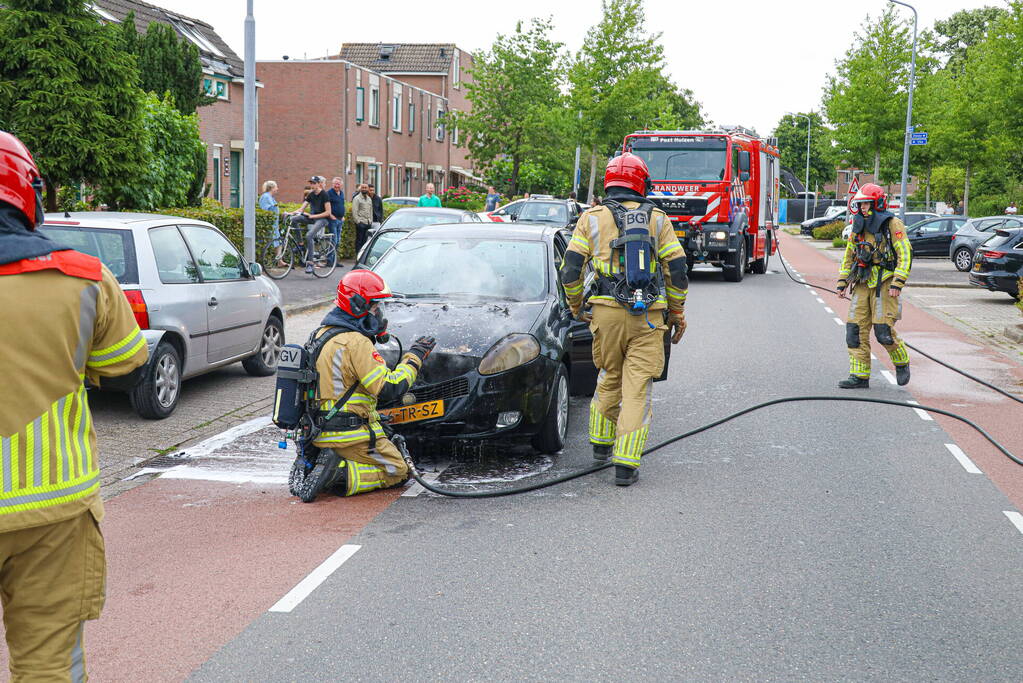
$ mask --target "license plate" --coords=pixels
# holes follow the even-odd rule
[[[675,232],[678,238],[685,238],[687,234],[685,230],[676,230]]]
[[[391,417],[390,423],[395,424],[418,421],[440,417],[444,415],[444,400],[437,400],[382,410],[380,413]]]
[[[980,271],[981,269],[981,264],[977,263],[978,264],[974,264],[973,269],[975,271]]]

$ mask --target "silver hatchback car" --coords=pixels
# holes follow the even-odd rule
[[[180,397],[182,380],[240,360],[249,375],[267,376],[275,373],[284,338],[284,313],[278,286],[262,275],[259,264],[246,264],[234,245],[213,225],[201,221],[154,214],[103,212],[47,214],[41,231],[58,243],[99,258],[119,281],[147,341],[150,358],[136,384],[127,385],[105,380],[102,388],[127,391],[135,411],[144,418],[159,419],[171,415]]]

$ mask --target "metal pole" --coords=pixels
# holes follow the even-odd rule
[[[908,3],[897,0],[888,0],[892,3],[902,5],[911,9],[914,15],[913,32],[913,43],[911,57],[911,71],[908,89],[908,98],[906,118],[906,127],[904,135],[904,149],[901,182],[900,220],[905,221],[905,216],[907,200],[907,185],[911,134],[913,130],[912,119],[913,95],[915,82],[915,61],[917,42],[917,27],[918,17],[916,9]]]
[[[581,172],[580,165],[581,145],[577,145],[575,152],[575,158],[573,180],[573,192],[575,192],[578,201],[578,187],[579,185]],[[581,109],[578,113],[578,117],[581,121],[582,115]]]
[[[804,185],[804,193],[809,193],[809,180],[810,152],[811,128],[811,118],[807,115],[797,114],[793,114],[793,116],[801,117],[807,119],[807,140],[806,163],[806,167]],[[809,204],[808,198],[804,196],[804,220],[810,218],[811,216],[806,215]],[[816,197],[815,200],[815,205],[814,212],[816,207]]]
[[[255,53],[255,22],[253,14],[253,0],[247,0],[247,13],[244,24],[244,101],[243,105],[244,133],[243,187],[241,200],[244,208],[243,217],[243,247],[245,260],[250,263],[255,261],[255,217],[256,178],[255,147],[256,122]]]

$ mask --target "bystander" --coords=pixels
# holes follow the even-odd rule
[[[335,244],[339,243],[343,227],[343,223],[345,214],[345,197],[342,184],[342,179],[339,177],[333,177],[331,188],[327,190],[327,195],[331,210],[331,216],[328,222],[328,230],[332,234]]]
[[[494,186],[488,186],[488,193],[486,197],[485,211],[489,212],[496,211],[499,205],[500,195]]]
[[[368,188],[368,195],[372,201],[373,211],[373,220],[371,224],[371,229],[375,230],[379,228],[383,221],[384,213],[382,198],[377,194],[375,185],[369,183]]]
[[[426,188],[426,193],[420,196],[418,203],[418,207],[441,207],[442,205],[439,196],[434,194],[435,188],[434,183],[427,183]]]
[[[357,257],[362,247],[366,242],[368,233],[373,221],[373,204],[372,199],[368,196],[369,190],[366,184],[359,185],[359,191],[352,201],[352,219],[355,225],[356,230],[355,241],[355,253]]]

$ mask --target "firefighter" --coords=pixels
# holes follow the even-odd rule
[[[679,343],[686,328],[684,308],[688,287],[685,253],[667,216],[645,197],[651,187],[648,168],[642,158],[627,152],[609,161],[604,180],[606,195],[602,204],[581,213],[565,257],[560,276],[574,316],[589,321],[593,336],[593,359],[599,371],[596,391],[590,406],[589,434],[595,460],[611,458],[616,470],[615,484],[627,487],[636,481],[652,415],[651,396],[653,379],[661,375],[664,367],[664,335],[670,326],[673,343]],[[597,275],[588,300],[583,298],[584,272],[589,262]],[[582,311],[586,302],[591,306],[589,313]]]
[[[846,339],[850,360],[850,377],[839,382],[839,387],[847,389],[868,388],[871,368],[870,333],[872,328],[877,340],[887,351],[896,370],[897,384],[904,385],[910,381],[909,355],[905,344],[895,332],[895,324],[901,317],[901,293],[909,275],[911,264],[911,246],[903,222],[887,210],[887,198],[882,188],[869,182],[861,187],[852,200],[853,230],[840,268],[837,286],[839,297],[850,299],[846,330]]]
[[[436,345],[432,337],[419,337],[394,370],[390,370],[373,344],[387,341],[387,322],[383,314],[384,300],[393,296],[383,279],[374,272],[359,269],[349,272],[339,281],[335,309],[326,316],[316,338],[335,327],[347,330],[328,339],[315,362],[319,377],[318,394],[322,416],[329,416],[313,444],[323,450],[307,480],[313,489],[307,493],[310,498],[322,490],[333,489],[346,496],[398,485],[407,480],[409,472],[401,453],[383,432],[376,409],[378,401],[390,402],[403,396],[413,384],[421,367]],[[341,408],[330,416],[336,402],[348,396]]]
[[[61,247],[36,230],[43,221],[42,180],[28,149],[13,135],[0,131],[0,287],[5,333],[0,335],[0,375],[6,384],[0,402],[0,480],[0,587],[12,681],[85,680],[83,621],[98,618],[104,602],[106,568],[104,542],[98,526],[103,517],[97,440],[92,424],[84,379],[98,386],[103,378],[127,374],[142,366],[148,357],[146,342],[118,282],[97,258]]]

